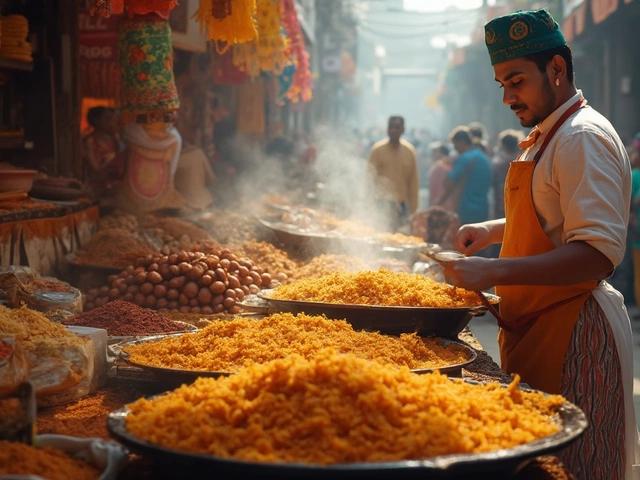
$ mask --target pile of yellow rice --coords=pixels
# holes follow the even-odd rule
[[[554,434],[560,429],[553,418],[563,401],[562,397],[519,391],[517,377],[508,389],[497,384],[473,385],[438,374],[415,375],[407,368],[395,368],[326,349],[310,360],[295,355],[261,365],[255,364],[232,376],[218,379],[200,378],[194,383],[152,400],[141,399],[130,405],[131,414],[126,419],[126,429],[137,437],[171,449],[258,462],[299,462],[315,464],[327,464],[351,462],[375,462],[424,458],[457,453],[477,453],[512,447]]]
[[[299,314],[281,313],[259,320],[237,318],[231,321],[216,320],[200,331],[126,347],[131,362],[158,367],[190,370],[235,372],[253,363],[262,363],[296,354],[310,359],[325,347],[334,347],[338,353],[352,353],[360,358],[417,369],[426,368],[437,368],[460,363],[468,360],[468,351],[461,346],[453,344],[443,347],[438,339],[418,337],[415,333],[392,337],[373,332],[355,331],[350,324],[343,320],[329,320],[324,317]]]
[[[476,293],[441,283],[427,277],[414,274],[394,272],[387,269],[379,269],[378,271],[340,272],[319,278],[300,279],[287,285],[278,286],[270,295],[273,299],[307,301],[328,303],[391,306],[405,306],[451,308],[473,307],[481,305],[481,301]]]

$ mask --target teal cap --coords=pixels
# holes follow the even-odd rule
[[[491,60],[492,65],[566,45],[566,40],[558,24],[553,18],[547,9],[542,9],[533,11],[520,11],[493,19],[485,25],[485,41]]]

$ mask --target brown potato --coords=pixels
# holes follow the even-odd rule
[[[176,277],[180,275],[180,267],[177,265],[173,264],[169,266],[169,273],[171,277]]]
[[[211,292],[215,294],[222,294],[226,289],[226,287],[224,283],[220,281],[216,281],[211,284],[210,287]]]
[[[236,315],[236,314],[240,313],[240,307],[236,306],[234,306],[229,309],[229,313]]]
[[[240,288],[236,288],[235,290],[236,294],[236,297],[238,301],[242,301],[243,300],[245,295],[244,291]]]
[[[184,286],[186,282],[186,278],[183,276],[178,276],[180,277],[175,277],[170,280],[169,283],[169,288],[175,289],[179,289],[183,287]]]
[[[235,306],[235,299],[231,298],[225,298],[223,302],[223,306],[227,309],[231,308],[231,307]]]
[[[148,268],[147,269],[148,272],[157,272],[159,268],[159,267],[158,263],[157,263],[153,262],[155,263],[150,264]]]
[[[220,304],[216,304],[213,308],[213,310],[214,314],[218,314],[223,312],[224,311],[224,307],[221,302]]]
[[[157,302],[157,298],[153,295],[148,295],[145,300],[145,306],[148,308],[153,308],[155,307]]]
[[[168,289],[166,295],[167,299],[172,300],[176,300],[179,298],[180,294],[178,290],[174,289]]]
[[[268,273],[263,273],[262,275],[261,273],[262,286],[267,287],[269,287],[271,284],[272,279],[270,274]]]
[[[156,285],[154,288],[153,293],[156,298],[162,298],[166,296],[167,294],[167,290],[165,286],[161,285]]]
[[[242,277],[240,280],[241,285],[244,286],[248,286],[252,284],[253,284],[253,278],[249,275],[250,276]]]
[[[178,302],[180,305],[188,305],[189,303],[189,298],[183,293],[182,293],[179,295]]]
[[[133,302],[134,298],[134,294],[132,293],[126,293],[123,297],[122,299],[125,301],[129,302]]]
[[[235,288],[239,288],[241,286],[240,282],[237,277],[233,275],[229,275],[228,277],[229,287],[235,289]]]
[[[240,266],[238,262],[234,260],[233,259],[230,263],[229,270],[231,272],[235,272],[239,270]]]
[[[219,281],[224,282],[228,281],[227,280],[227,274],[224,269],[220,268],[217,268],[215,271],[216,277]]]
[[[159,266],[158,272],[163,278],[168,280],[174,276],[170,274],[170,267],[172,267],[168,264],[166,263]]]
[[[177,254],[172,254],[168,256],[168,261],[170,265],[176,265],[178,262],[179,264],[178,256]]]
[[[199,288],[197,283],[195,282],[191,282],[191,281],[186,283],[182,291],[182,293],[186,295],[189,299],[195,298],[198,294]]]
[[[179,310],[180,313],[190,313],[191,307],[187,305],[181,305],[178,310]]]
[[[213,308],[209,306],[203,306],[201,309],[201,313],[205,315],[209,315],[213,314]]]
[[[179,264],[179,265],[181,273],[184,275],[188,274],[192,269],[193,268],[191,264],[186,262],[183,262]]]
[[[260,274],[256,271],[252,271],[250,274],[251,278],[253,279],[253,283],[257,286],[260,287],[262,284],[262,279],[261,274]]]
[[[197,298],[200,304],[202,305],[206,305],[210,303],[212,299],[212,294],[208,288],[203,287],[199,290]]]
[[[113,288],[109,290],[108,295],[110,300],[115,300],[119,298],[120,296],[120,290],[116,288]]]
[[[157,301],[156,305],[156,309],[160,310],[167,309],[168,304],[168,300],[165,298],[159,298]]]
[[[190,313],[196,314],[200,314],[201,312],[201,308],[198,306],[196,306],[191,308]]]
[[[106,296],[108,293],[110,289],[108,286],[101,286],[99,290],[99,294],[102,296]]]
[[[147,278],[147,273],[143,271],[142,272],[138,272],[134,277],[134,282],[139,285],[140,285],[146,282]]]
[[[246,266],[243,266],[239,267],[239,274],[241,277],[245,277],[249,276],[250,272],[249,268],[246,267]]]
[[[151,283],[155,285],[160,283],[163,281],[163,277],[156,271],[152,271],[154,272],[149,272],[147,275],[147,280]]]
[[[233,289],[229,289],[224,292],[225,299],[226,298],[231,298],[235,300],[237,296],[235,290]]]
[[[139,292],[139,286],[135,285],[130,285],[129,287],[128,285],[126,292],[128,293],[135,294]]]
[[[146,296],[142,293],[138,292],[140,293],[135,294],[134,297],[134,302],[136,305],[144,307],[145,305]]]
[[[199,284],[203,286],[207,287],[213,283],[213,279],[210,275],[204,274],[200,279]]]
[[[224,270],[229,270],[230,264],[231,263],[229,259],[223,258],[219,263],[220,267],[226,269]]]
[[[249,288],[251,294],[256,294],[260,292],[260,288],[258,286],[254,285],[250,285]]]
[[[199,303],[197,298],[193,298],[189,300],[189,306],[193,307],[198,306],[199,306]]]
[[[174,310],[178,308],[179,306],[178,302],[174,300],[170,300],[167,304],[167,308],[170,310]]]
[[[190,259],[187,253],[188,252],[182,251],[177,254],[177,258],[178,262],[186,262]]]
[[[149,282],[144,282],[140,287],[140,291],[145,295],[151,294],[152,293],[154,289],[154,285],[153,284]]]
[[[224,299],[224,296],[222,295],[215,295],[212,299],[212,304],[215,306],[223,303]]]

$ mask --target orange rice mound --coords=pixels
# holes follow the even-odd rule
[[[396,272],[386,269],[379,269],[378,271],[340,272],[319,278],[300,279],[287,285],[278,286],[269,296],[274,299],[308,301],[341,304],[351,304],[389,306],[401,306],[455,308],[481,306],[481,301],[476,293],[441,283],[424,276],[413,274]]]
[[[50,480],[93,480],[100,477],[101,472],[84,460],[73,458],[63,451],[49,447],[39,448],[21,443],[0,440],[0,475],[37,475]]]
[[[441,346],[438,339],[418,337],[415,333],[392,337],[373,332],[355,331],[350,324],[343,320],[329,320],[324,317],[300,314],[280,313],[258,320],[239,318],[229,321],[212,321],[210,325],[197,332],[129,346],[125,350],[133,363],[159,367],[189,370],[235,372],[253,363],[262,363],[296,354],[310,359],[325,347],[334,347],[338,353],[352,353],[360,358],[409,367],[411,369],[436,368],[461,363],[468,360],[468,351],[459,345]]]
[[[517,377],[508,389],[497,384],[472,385],[459,380],[452,381],[440,374],[415,375],[406,367],[398,368],[360,359],[350,354],[337,354],[331,349],[326,349],[313,359],[308,360],[296,355],[264,364],[255,364],[232,376],[217,379],[199,378],[194,383],[152,400],[141,399],[128,406],[131,411],[126,420],[126,429],[135,436],[170,449],[259,462],[298,462],[316,464],[387,461],[425,458],[456,453],[477,453],[518,446],[555,433],[560,429],[553,417],[564,400],[558,395],[546,397],[539,393],[519,391]]]

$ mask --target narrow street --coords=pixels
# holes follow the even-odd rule
[[[499,363],[499,354],[497,342],[498,328],[496,320],[491,314],[473,319],[469,325],[474,334],[487,352]],[[628,306],[630,316],[634,335],[634,401],[636,413],[636,421],[640,426],[640,320],[634,319],[639,313],[638,308],[634,306]]]

